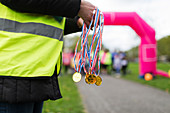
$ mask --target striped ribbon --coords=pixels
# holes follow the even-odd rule
[[[92,74],[99,75],[100,71],[100,60],[99,53],[101,49],[102,43],[102,35],[104,23],[104,17],[102,13],[99,9],[95,9],[93,15],[93,17],[89,26],[89,28],[87,28],[85,22],[82,27],[82,32],[78,41],[77,42],[75,49],[74,60],[74,69],[75,71],[80,73],[83,67],[85,73],[88,74],[86,73]],[[80,40],[81,42],[81,47],[80,52],[79,50],[80,55],[78,59],[78,62],[77,65],[75,60],[76,60],[78,49],[77,51],[78,47]],[[93,31],[92,35],[91,44],[89,44],[88,39],[88,37],[90,33],[92,26],[92,24],[94,24]],[[95,68],[97,62],[98,68],[98,73],[95,72]],[[84,64],[88,64],[88,70],[86,69],[86,65]],[[94,48],[94,43],[96,43],[96,45]],[[94,49],[94,53],[93,51]],[[97,61],[98,59],[98,63]]]

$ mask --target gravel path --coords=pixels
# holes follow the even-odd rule
[[[101,86],[91,85],[86,84],[83,78],[77,85],[83,99],[83,102],[86,109],[87,113],[170,113],[170,94],[154,88],[129,81],[122,79],[120,79],[105,75],[106,76],[102,76],[103,82]]]

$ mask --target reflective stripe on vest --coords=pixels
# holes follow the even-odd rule
[[[40,23],[35,23],[31,22],[27,23],[21,23],[14,21],[0,18],[0,30],[11,32],[20,33],[26,33],[38,35],[44,36],[60,40],[62,40],[61,35],[63,34],[61,34],[63,31],[64,30],[51,26]]]
[[[57,64],[57,73],[59,73],[60,67],[60,54],[62,51],[63,41],[62,41],[64,25],[65,23],[65,19],[64,19],[60,22],[56,21],[52,16],[35,14],[22,13],[16,12],[12,10],[1,4],[0,5],[0,59],[0,76],[8,76],[27,77],[52,76],[54,72],[56,66]]]

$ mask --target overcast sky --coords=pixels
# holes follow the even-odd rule
[[[156,33],[156,38],[157,40],[165,36],[170,35],[170,0],[86,0],[88,1],[95,5],[103,12],[137,12],[140,17],[148,23],[151,27],[155,29]],[[118,49],[124,51],[128,50],[131,48],[140,44],[140,39],[136,33],[128,26],[104,26],[103,37],[103,42],[104,46],[112,51],[116,49]]]

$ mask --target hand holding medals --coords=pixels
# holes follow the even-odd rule
[[[80,72],[83,67],[85,74],[86,72],[85,81],[88,84],[96,84],[97,86],[101,85],[102,81],[101,77],[99,76],[100,70],[100,60],[99,53],[101,49],[102,43],[102,35],[104,22],[104,18],[102,12],[98,10],[100,9],[95,9],[92,20],[91,21],[89,28],[87,28],[85,24],[83,24],[82,31],[82,33],[77,43],[75,48],[74,61],[74,66],[75,64],[74,70],[76,71],[73,75],[73,79],[75,82],[79,82],[81,80],[81,76]],[[94,28],[92,36],[91,44],[88,43],[88,37],[90,30],[92,26],[93,23],[94,27]],[[81,48],[79,54],[78,56],[77,49],[78,45],[81,40]],[[96,75],[95,68],[96,63],[97,62],[98,68],[98,72]],[[96,47],[93,47],[94,43],[96,43]],[[76,60],[76,57],[78,62],[76,64],[75,58]],[[86,67],[88,67],[88,70],[86,70]],[[86,65],[84,64],[88,64],[88,66]],[[97,61],[98,59],[98,63]]]

